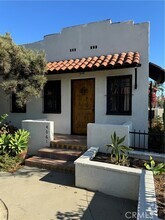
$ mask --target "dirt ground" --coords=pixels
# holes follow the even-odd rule
[[[154,175],[155,187],[156,194],[158,209],[158,214],[159,218],[164,219],[165,219],[165,173],[163,173],[163,174],[155,176]]]

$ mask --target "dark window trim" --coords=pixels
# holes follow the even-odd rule
[[[43,99],[43,113],[46,114],[61,114],[61,80],[50,80],[49,82],[48,80],[45,86],[48,86],[49,83],[54,84],[52,88],[54,87],[54,90],[56,86],[59,86],[58,97],[55,97],[58,95],[55,95],[55,90],[52,92],[54,92],[53,97],[55,101],[55,98],[58,102],[58,109],[51,110],[47,109],[46,108],[46,98],[45,91],[46,87],[44,87],[44,89],[43,94],[44,92]],[[55,85],[55,84],[59,84],[60,85]]]
[[[11,95],[11,113],[26,113],[26,104],[23,108],[19,108],[16,104],[16,96],[13,92]]]
[[[107,79],[107,93],[106,108],[106,115],[120,115],[118,116],[122,115],[120,116],[125,115],[132,115],[132,75],[121,75],[119,76],[108,76]],[[108,81],[111,81],[109,80],[113,78],[117,78],[118,79],[125,78],[129,78],[130,80],[130,87],[129,102],[129,107],[130,107],[129,111],[120,111],[122,110],[116,111],[112,111],[107,107],[109,106],[108,101],[108,95],[109,97],[108,91],[109,87],[108,89],[109,84],[108,86]]]

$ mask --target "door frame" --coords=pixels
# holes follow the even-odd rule
[[[84,134],[77,134],[73,132],[73,91],[74,93],[73,88],[73,83],[74,81],[87,80],[91,80],[91,78],[94,82],[94,98],[93,96],[94,104],[94,112],[93,110],[94,118],[94,123],[95,121],[95,78],[91,77],[90,78],[86,78],[76,79],[71,79],[71,135],[87,136],[87,133],[86,135]]]

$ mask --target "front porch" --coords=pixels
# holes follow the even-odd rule
[[[26,165],[31,166],[35,166],[52,170],[64,171],[68,171],[74,173],[75,168],[74,161],[84,153],[88,148],[92,146],[94,147],[98,147],[102,146],[104,148],[106,144],[110,142],[110,136],[115,130],[119,136],[127,136],[125,144],[129,146],[128,144],[129,140],[128,136],[131,124],[129,122],[122,124],[118,125],[114,125],[89,123],[87,127],[87,136],[78,135],[74,135],[54,133],[54,121],[49,121],[42,119],[44,120],[24,120],[22,123],[22,127],[30,132],[30,136],[29,147],[28,151],[29,157],[25,162]]]

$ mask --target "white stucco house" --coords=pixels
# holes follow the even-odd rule
[[[0,114],[5,113],[9,114],[9,120],[16,126],[20,127],[23,119],[36,119],[45,118],[49,120],[54,121],[56,133],[69,134],[78,134],[83,135],[87,133],[87,123],[110,124],[122,124],[129,121],[132,121],[132,129],[148,131],[148,88],[149,66],[149,23],[147,22],[136,24],[132,21],[113,23],[109,20],[102,21],[65,28],[59,33],[47,35],[40,41],[24,45],[28,48],[40,50],[45,50],[48,63],[48,68],[47,75],[48,81],[45,87],[41,98],[35,99],[26,105],[26,108],[21,111],[14,105],[14,100],[4,95],[2,91],[0,93]]]

